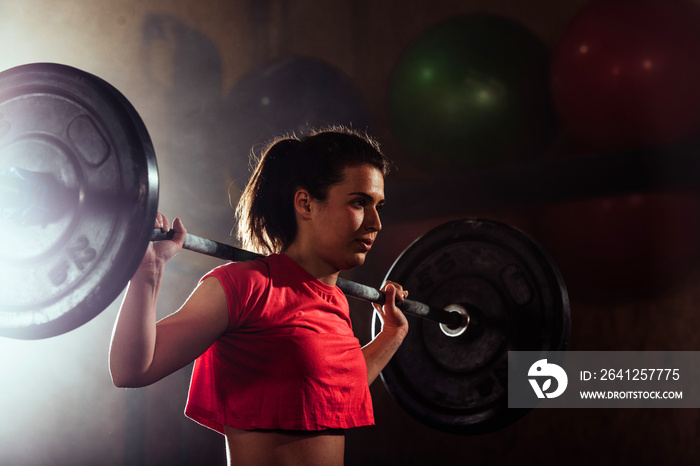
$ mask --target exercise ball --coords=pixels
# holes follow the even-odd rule
[[[227,100],[227,106],[236,123],[232,128],[238,137],[249,142],[274,136],[288,132],[303,133],[309,129],[339,124],[366,131],[370,122],[363,98],[347,76],[331,65],[316,59],[301,57],[293,57],[273,60],[253,70],[237,82]]]
[[[697,136],[700,126],[700,4],[691,0],[596,0],[584,7],[566,27],[553,53],[551,71],[552,97],[561,120],[570,133],[580,140],[601,147],[616,147],[675,142]]]
[[[305,57],[287,57],[270,61],[245,74],[235,85],[225,102],[222,116],[228,129],[226,135],[228,142],[225,146],[230,155],[228,167],[232,181],[240,188],[244,185],[249,169],[249,155],[252,150],[258,153],[262,146],[273,137],[293,133],[300,136],[311,129],[337,125],[342,125],[361,131],[368,131],[371,120],[362,95],[344,73],[324,61]]]
[[[533,158],[537,156],[553,136],[556,122],[548,84],[549,52],[540,39],[522,25],[502,17],[484,14],[472,14],[451,19],[437,25],[420,36],[405,49],[394,68],[389,87],[389,108],[392,127],[397,139],[423,168],[445,169],[468,168]]]

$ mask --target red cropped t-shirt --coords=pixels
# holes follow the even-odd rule
[[[204,276],[217,278],[223,287],[228,302],[229,324],[227,331],[203,354],[195,361],[185,414],[197,422],[223,434],[225,425],[244,430],[261,429],[308,430],[341,429],[374,424],[365,360],[358,340],[352,330],[347,299],[338,288],[329,286],[317,280],[286,255],[281,254],[251,261],[225,264]]]

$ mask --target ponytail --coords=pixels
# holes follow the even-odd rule
[[[285,138],[274,141],[264,150],[256,168],[240,198],[236,210],[238,222],[238,236],[243,248],[263,254],[282,251],[294,239],[292,233],[296,231],[296,221],[289,193],[291,189],[289,174],[295,159],[294,155],[300,144],[299,139]]]
[[[278,138],[268,143],[264,149],[250,180],[240,198],[236,210],[238,226],[237,236],[243,248],[263,254],[284,252],[296,238],[297,228],[294,206],[294,195],[298,189],[306,189],[315,198],[322,201],[326,199],[330,187],[343,181],[343,171],[346,167],[368,164],[378,169],[385,175],[389,172],[389,162],[381,152],[377,143],[368,136],[342,127],[334,127],[321,131],[315,131],[300,139],[295,136]]]

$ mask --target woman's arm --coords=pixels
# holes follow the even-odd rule
[[[368,382],[370,386],[393,356],[400,346],[408,331],[408,322],[405,316],[395,305],[395,300],[403,301],[409,292],[403,290],[401,286],[390,281],[383,288],[386,294],[386,303],[382,307],[374,305],[382,320],[382,330],[371,342],[362,348],[367,366]]]
[[[203,281],[178,311],[156,323],[156,305],[166,262],[181,249],[186,231],[180,220],[176,218],[172,226],[176,233],[172,241],[151,243],[136,273],[130,282],[116,321],[111,342],[109,362],[113,383],[121,387],[137,387],[151,384],[188,364],[206,350],[228,326],[227,304],[223,289],[217,279],[210,278]],[[168,231],[169,225],[166,218],[159,213],[155,225]]]

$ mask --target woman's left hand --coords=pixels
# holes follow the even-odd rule
[[[400,284],[391,281],[387,281],[381,289],[386,295],[385,305],[381,306],[373,303],[373,306],[378,313],[383,323],[382,330],[394,330],[404,332],[408,332],[408,322],[403,312],[397,308],[395,303],[402,301],[408,296],[408,291],[404,290]]]

